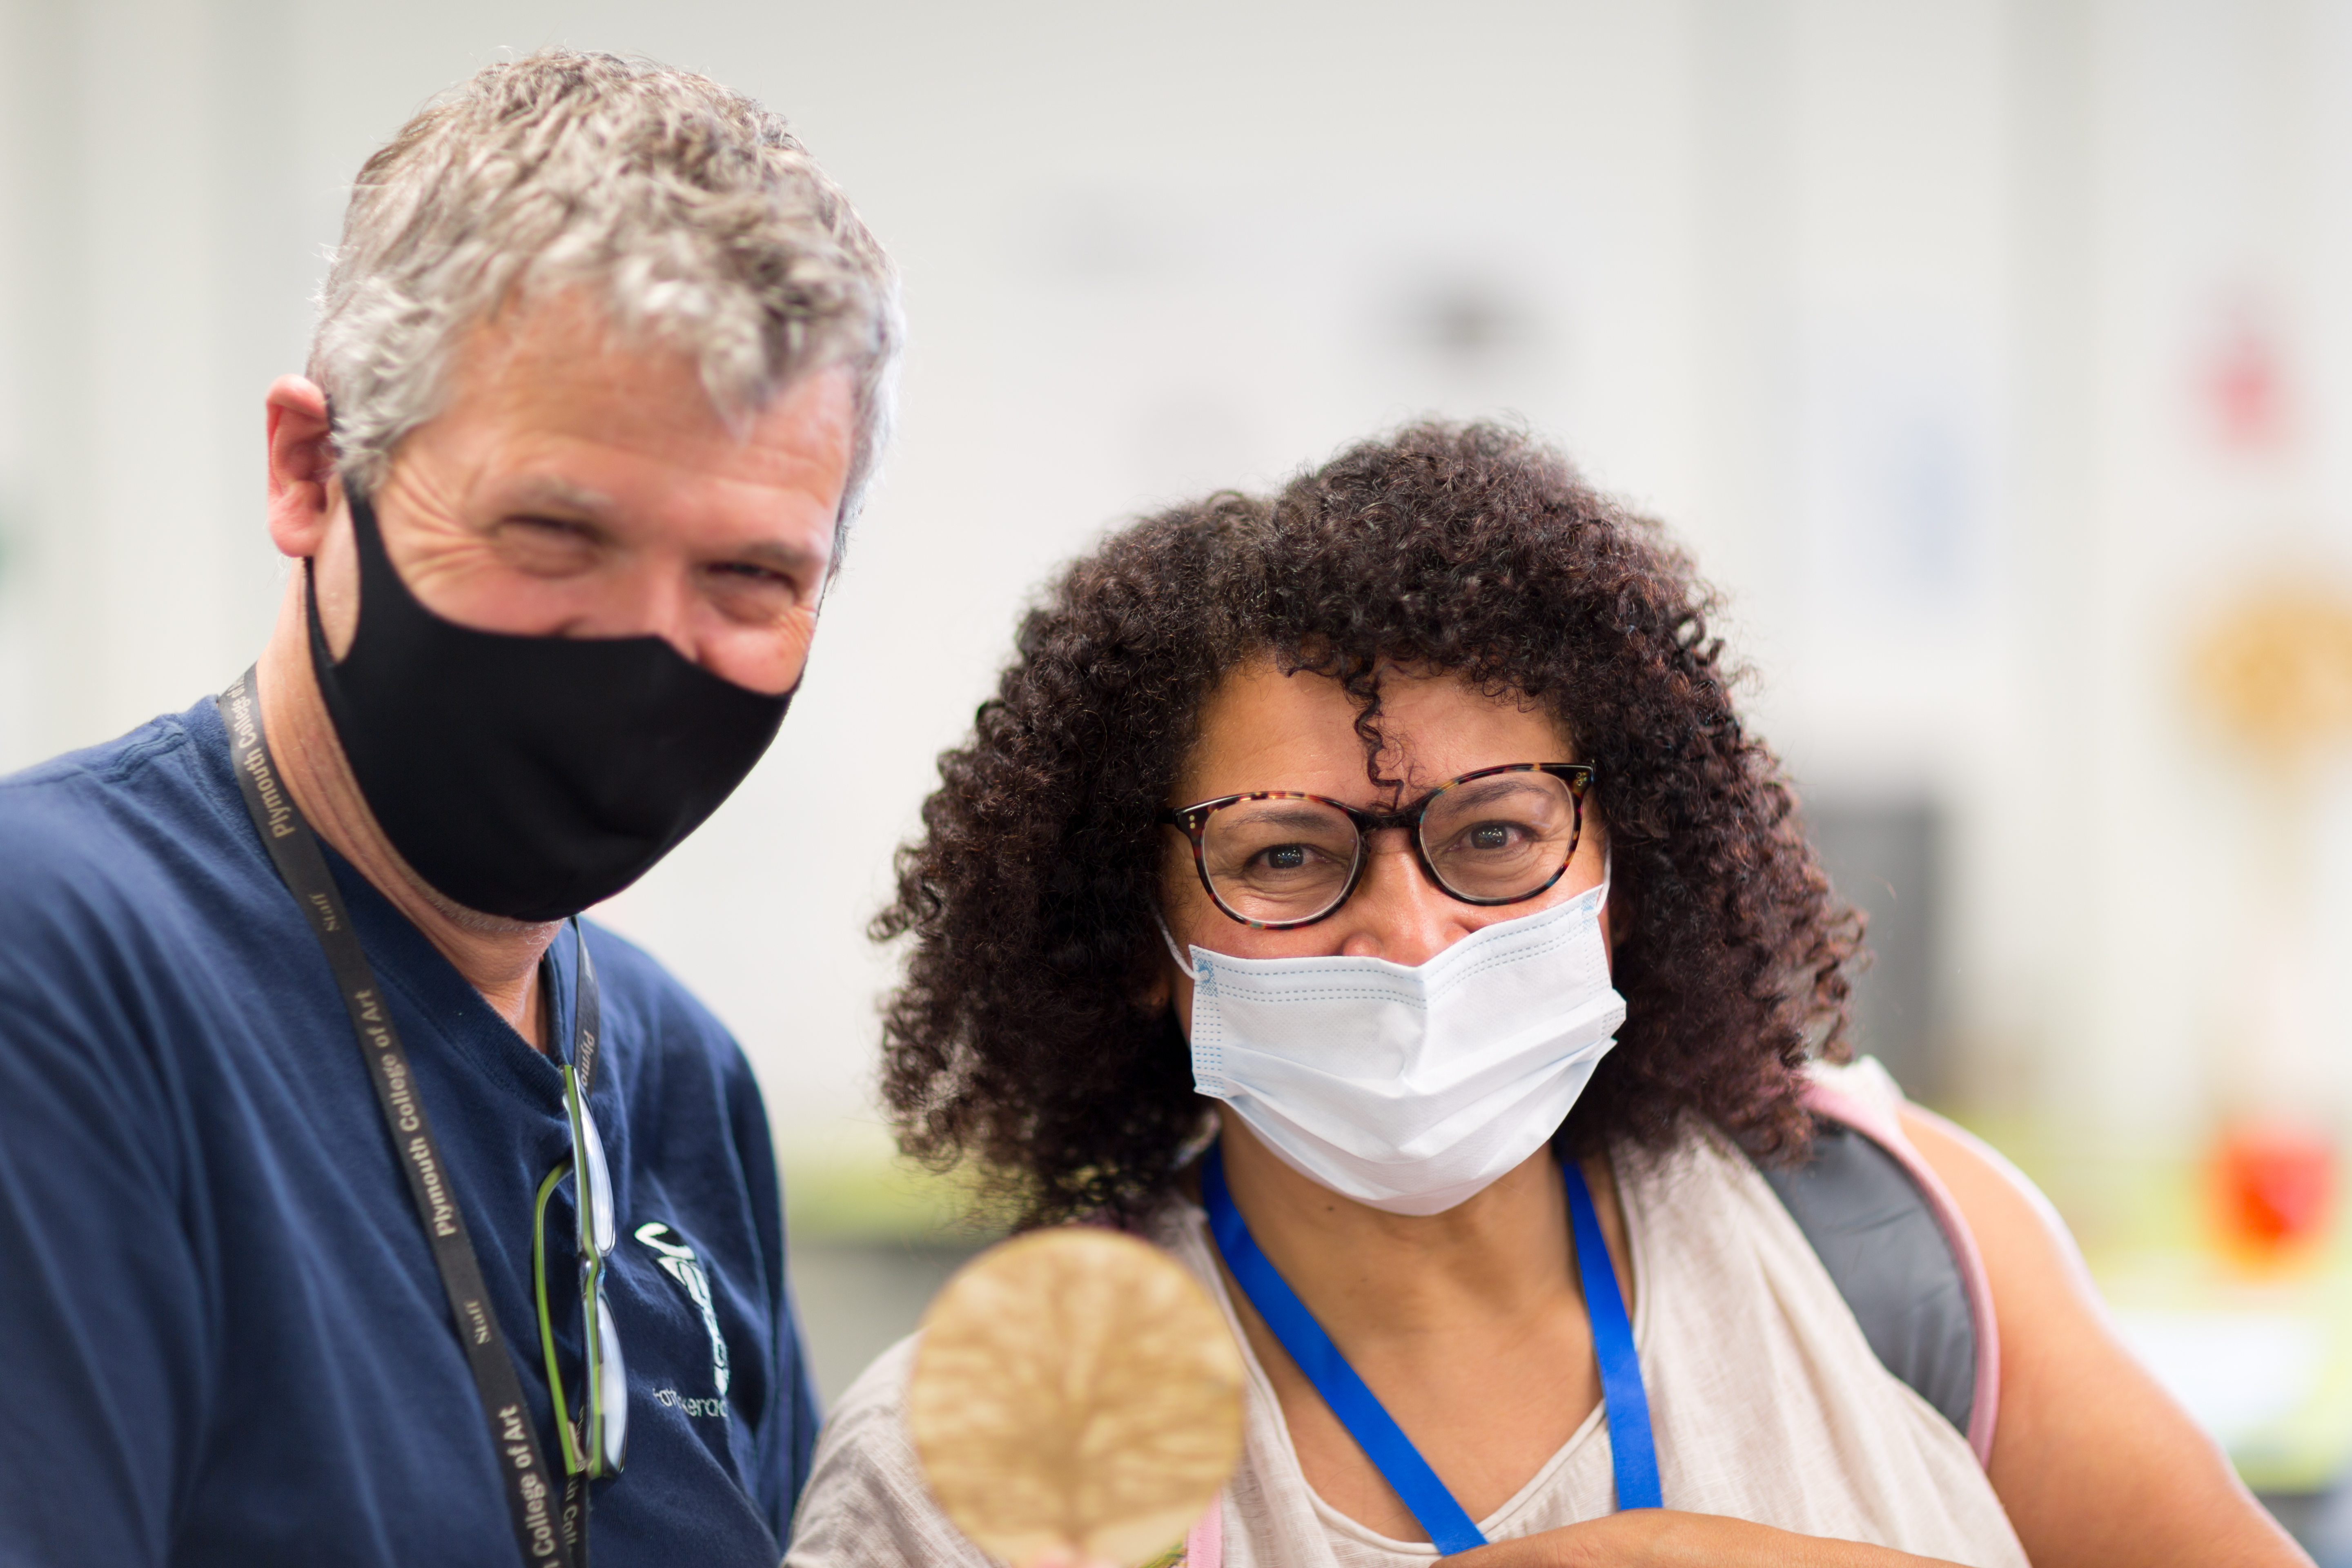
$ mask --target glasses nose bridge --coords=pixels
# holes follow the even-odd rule
[[[1443,892],[1443,885],[1436,877],[1420,837],[1421,825],[1428,807],[1441,791],[1433,793],[1391,812],[1375,812],[1356,807],[1342,806],[1356,829],[1359,846],[1357,875],[1338,903],[1347,904],[1358,891],[1378,849],[1374,835],[1391,831],[1403,833],[1404,840],[1393,852],[1410,856],[1419,878]]]
[[[1368,811],[1362,806],[1338,806],[1355,826],[1356,834],[1366,837],[1398,827],[1408,832],[1421,831],[1421,817],[1438,795],[1432,792],[1406,806],[1399,806],[1393,811]]]
[[[1387,812],[1375,812],[1358,807],[1342,806],[1368,847],[1373,833],[1401,829],[1417,840],[1421,822],[1429,805],[1437,797],[1433,794],[1401,808]]]

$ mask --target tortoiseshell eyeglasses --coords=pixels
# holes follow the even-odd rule
[[[1311,924],[1335,913],[1356,889],[1370,861],[1369,835],[1391,828],[1410,831],[1420,867],[1436,887],[1457,900],[1488,907],[1532,900],[1553,886],[1565,872],[1580,838],[1582,805],[1595,772],[1587,764],[1528,763],[1482,768],[1450,780],[1399,810],[1381,814],[1300,791],[1265,791],[1229,795],[1160,813],[1156,820],[1187,833],[1202,885],[1222,913],[1249,927],[1279,931]]]

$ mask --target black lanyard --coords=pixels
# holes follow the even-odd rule
[[[288,794],[263,733],[254,669],[249,669],[215,700],[229,733],[233,767],[250,815],[282,879],[309,921],[339,984],[398,1161],[434,1256],[489,1430],[517,1541],[526,1563],[584,1564],[583,1493],[576,1476],[566,1480],[560,1505],[503,1333],[491,1308],[479,1265],[388,1007],[314,835]],[[583,946],[574,1064],[583,1104],[595,1061],[596,1000]]]

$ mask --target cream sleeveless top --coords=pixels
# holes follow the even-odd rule
[[[1661,1156],[1622,1152],[1614,1160],[1634,1279],[1633,1334],[1648,1394],[1667,1507],[1739,1518],[1804,1534],[1864,1542],[1980,1568],[2027,1568],[2027,1559],[1966,1437],[1880,1363],[1811,1246],[1752,1163],[1710,1130]],[[881,1356],[845,1394],[820,1436],[812,1478],[797,1511],[786,1568],[881,1564],[989,1564],[932,1502],[907,1435],[903,1399],[915,1342],[909,1338]],[[1219,1507],[1224,1568],[1428,1568],[1434,1548],[1380,1536],[1329,1507],[1306,1484],[1270,1384],[1234,1318],[1201,1208],[1172,1205],[1153,1237],[1200,1279],[1233,1325],[1248,1370],[1245,1455]],[[1613,1475],[1605,1417],[1599,1408],[1504,1506],[1477,1522],[1489,1541],[1521,1536],[1601,1516],[1612,1510]]]

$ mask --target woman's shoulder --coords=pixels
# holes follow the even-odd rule
[[[920,1337],[919,1331],[903,1338],[880,1353],[850,1384],[826,1417],[820,1441],[820,1460],[824,1447],[857,1447],[873,1458],[894,1444],[903,1447],[910,1463],[914,1455],[905,1424],[907,1390]]]
[[[903,1339],[876,1359],[845,1393],[827,1417],[820,1435],[810,1477],[795,1513],[785,1568],[890,1568],[939,1563],[982,1568],[989,1563],[938,1509],[926,1482],[906,1421],[907,1392],[919,1334]]]
[[[827,1416],[818,1440],[810,1478],[796,1513],[784,1568],[891,1568],[937,1564],[955,1568],[990,1568],[991,1560],[976,1549],[940,1510],[926,1480],[908,1421],[908,1390],[921,1337],[918,1331],[885,1351],[852,1383]],[[1207,1284],[1214,1300],[1223,1300],[1205,1258],[1201,1210],[1180,1196],[1171,1196],[1130,1232],[1168,1252]]]
[[[1949,1191],[1982,1258],[2000,1334],[2000,1424],[1993,1436],[1990,1468],[1993,1485],[2033,1560],[2153,1561],[2191,1541],[2200,1561],[2291,1563],[2303,1560],[2238,1483],[2219,1448],[2137,1363],[2117,1337],[2075,1243],[2052,1205],[2010,1162],[1966,1131],[1922,1108],[1906,1105],[1898,1112],[1904,1133]]]

